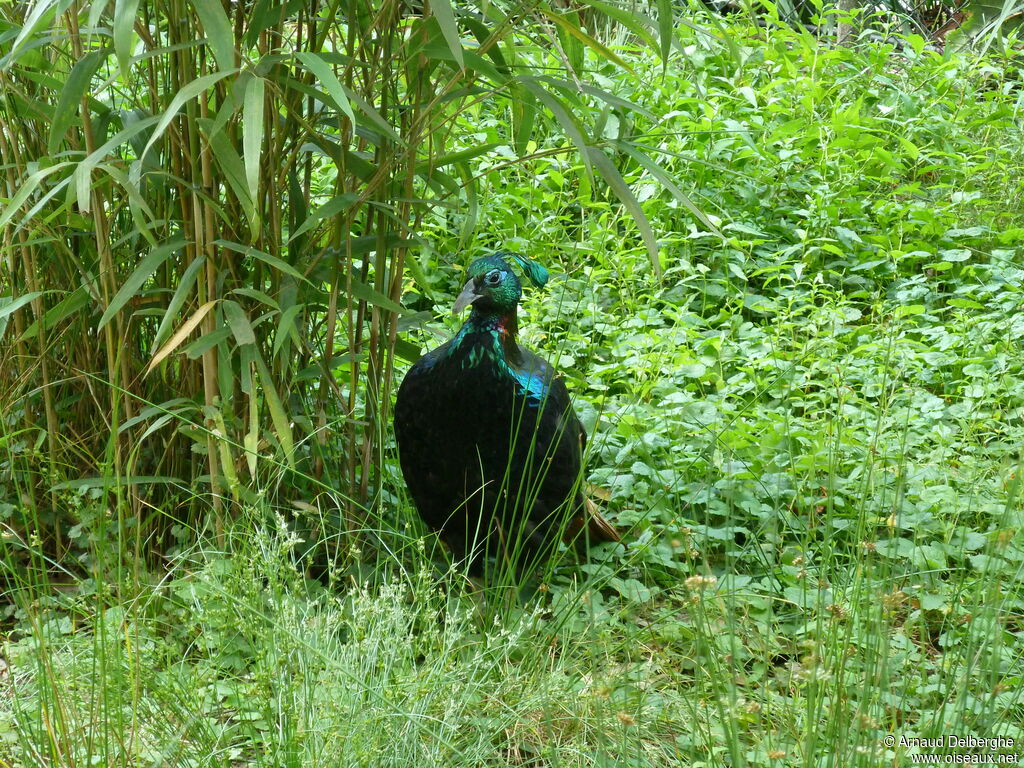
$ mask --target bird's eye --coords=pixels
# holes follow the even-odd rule
[[[498,270],[493,270],[485,276],[485,280],[487,284],[492,285],[496,285],[500,282],[501,278],[501,272]]]

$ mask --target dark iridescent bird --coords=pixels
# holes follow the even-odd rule
[[[500,252],[472,262],[466,283],[453,308],[453,314],[472,307],[470,316],[452,340],[423,356],[408,372],[398,392],[394,422],[403,474],[422,519],[448,544],[457,558],[466,557],[474,573],[493,557],[522,569],[536,566],[556,550],[558,541],[617,541],[618,533],[586,500],[581,489],[581,467],[587,434],[575,414],[565,384],[548,363],[517,343],[517,309],[523,287],[508,261],[515,261],[538,287],[547,282],[547,269],[521,255]]]

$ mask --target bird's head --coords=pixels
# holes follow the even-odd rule
[[[522,284],[509,265],[509,259],[520,265],[527,276],[536,286],[541,287],[547,282],[548,272],[543,266],[519,254],[508,252],[498,252],[491,255],[477,259],[471,263],[467,272],[468,279],[464,286],[453,307],[453,314],[460,314],[469,304],[487,314],[505,314],[514,313],[522,294]]]

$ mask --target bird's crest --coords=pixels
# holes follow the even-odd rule
[[[473,260],[467,272],[470,277],[475,277],[495,268],[504,268],[509,266],[509,261],[513,261],[520,266],[528,279],[538,288],[543,287],[549,279],[549,272],[543,265],[521,254],[508,251],[499,251],[493,254]]]

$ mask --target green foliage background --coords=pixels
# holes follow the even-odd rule
[[[1020,480],[1024,381],[1021,370],[1021,92],[1012,42],[996,42],[984,58],[935,52],[916,34],[842,48],[775,22],[771,5],[758,24],[657,7],[626,12],[597,2],[575,9],[431,5],[422,16],[398,4],[166,3],[5,5],[0,30],[0,152],[6,185],[0,277],[0,517],[6,605],[0,672],[0,760],[12,765],[904,765],[914,749],[885,738],[954,735],[1023,740]],[[626,541],[594,550],[589,564],[560,566],[534,595],[472,594],[418,524],[397,471],[388,421],[393,382],[421,349],[438,344],[458,320],[442,321],[469,259],[497,246],[519,249],[551,267],[555,279],[525,300],[523,338],[564,371],[591,436],[588,479]]]

